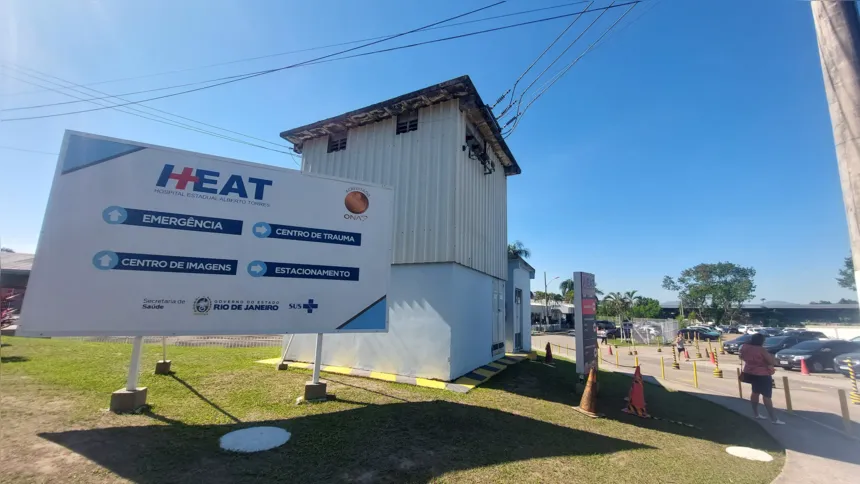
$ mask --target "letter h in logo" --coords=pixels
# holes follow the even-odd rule
[[[193,168],[188,167],[184,167],[180,173],[173,173],[174,165],[169,164],[165,164],[161,174],[157,182],[157,186],[162,187],[166,187],[168,180],[171,179],[176,180],[176,184],[175,188],[178,190],[185,190],[189,182],[194,183],[199,182],[199,177],[193,175]]]

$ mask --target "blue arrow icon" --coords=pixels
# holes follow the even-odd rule
[[[96,253],[92,260],[93,265],[100,270],[109,270],[114,268],[119,263],[119,259],[116,253],[112,251],[101,251]]]
[[[127,218],[127,212],[124,208],[117,206],[110,206],[103,211],[102,215],[104,221],[110,224],[121,224],[125,222]]]
[[[247,267],[248,273],[253,277],[260,277],[265,275],[267,271],[267,267],[265,262],[256,260],[249,263]]]
[[[271,233],[271,227],[268,223],[264,222],[259,222],[254,225],[252,231],[255,236],[259,238],[267,238]]]

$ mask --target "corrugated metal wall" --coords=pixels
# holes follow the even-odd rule
[[[492,175],[483,176],[480,162],[468,159],[462,148],[465,138],[465,115],[459,111],[459,101],[454,100],[418,110],[418,131],[395,135],[396,118],[348,130],[347,150],[327,153],[328,137],[310,140],[304,144],[302,169],[304,173],[351,179],[395,187],[395,211],[393,253],[393,264],[441,262],[456,262],[501,279],[506,279],[506,181],[497,159],[493,157],[499,169]]]
[[[507,207],[506,178],[501,164],[497,156],[490,149],[488,153],[496,168],[492,174],[484,175],[484,168],[478,160],[469,158],[468,151],[459,150],[456,174],[456,185],[457,203],[455,209],[455,222],[457,229],[455,236],[455,261],[503,280],[507,280]],[[464,138],[467,122],[465,114],[461,114],[461,132]]]

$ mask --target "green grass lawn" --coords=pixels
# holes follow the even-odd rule
[[[151,411],[138,415],[114,415],[106,410],[111,392],[123,386],[130,353],[129,344],[95,343],[57,339],[3,338],[0,372],[3,461],[0,467],[0,482],[63,481],[86,482],[241,482],[261,481],[302,482],[643,482],[707,482],[768,483],[780,472],[785,452],[759,427],[743,417],[689,395],[646,385],[650,413],[696,425],[695,429],[663,421],[638,419],[620,412],[631,381],[623,375],[601,372],[599,405],[606,418],[593,420],[570,409],[580,400],[574,392],[576,374],[574,364],[558,359],[554,366],[527,361],[511,367],[467,395],[339,375],[325,375],[336,400],[318,404],[294,405],[310,373],[303,370],[280,371],[253,361],[277,356],[278,348],[168,347],[175,376],[158,376],[151,374],[161,346],[145,346],[140,385],[148,386]],[[249,455],[229,454],[218,449],[218,438],[229,431],[257,424],[278,426],[292,432],[292,439],[280,449]],[[737,459],[724,452],[726,445],[750,446],[771,452],[776,461],[764,464]]]

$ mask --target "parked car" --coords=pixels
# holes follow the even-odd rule
[[[602,338],[604,335],[608,338],[614,338],[618,337],[619,332],[614,323],[610,321],[601,320],[597,320],[595,323],[597,327],[597,335]]]
[[[698,327],[690,327],[679,330],[678,332],[683,335],[685,339],[694,339],[696,334],[698,334],[698,339],[703,340],[711,340],[711,341],[719,339],[720,334],[717,332],[710,329]]]
[[[767,337],[762,345],[769,353],[774,354],[781,350],[789,348],[803,341],[796,336],[790,335],[788,336],[779,336]]]
[[[801,329],[801,330],[796,331],[789,333],[792,336],[797,336],[803,340],[824,339],[828,339],[827,335],[821,332],[815,331],[809,331]]]
[[[833,358],[837,355],[860,350],[860,343],[842,340],[807,340],[789,348],[777,352],[775,356],[778,365],[785,369],[801,368],[801,360],[805,360],[808,370],[812,372],[821,372],[829,368],[835,369]]]
[[[739,352],[741,346],[752,338],[752,335],[748,334],[742,334],[742,335],[730,341],[724,342],[723,346],[726,352],[730,354],[735,354]]]
[[[860,371],[860,352],[841,354],[834,358],[834,367],[840,372],[847,377],[849,377],[849,367],[845,360],[850,360],[852,365],[856,372]],[[852,342],[856,340],[860,341],[860,337],[852,338]]]
[[[758,332],[763,334],[767,337],[776,336],[781,334],[782,330],[778,328],[763,327],[758,330]]]
[[[741,334],[747,334],[747,331],[752,327],[748,325],[739,325],[738,327],[737,325],[738,333]]]
[[[849,341],[854,342],[860,342],[860,336],[858,336],[853,338]]]

